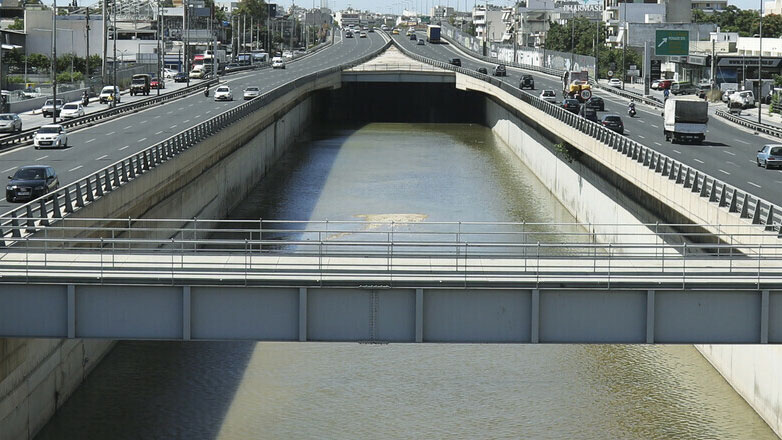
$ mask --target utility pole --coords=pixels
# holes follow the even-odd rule
[[[164,77],[162,73],[162,65],[161,61],[162,57],[161,50],[162,28],[162,3],[158,1],[158,12],[157,16],[158,26],[158,42],[157,46],[158,64],[158,80],[157,95],[160,96],[160,85],[164,81]]]
[[[625,90],[626,71],[625,61],[627,41],[627,24],[626,21],[623,25],[623,40],[622,63],[622,67],[621,71],[622,77],[622,90]]]
[[[761,93],[762,95],[762,28],[763,6],[763,0],[760,0],[759,28],[759,55],[758,78],[758,95],[754,98],[756,98],[758,105],[758,124],[761,124],[762,112]]]
[[[89,36],[90,28],[90,18],[89,5],[86,8],[86,24],[85,28],[86,32],[86,69],[85,76],[91,90],[90,71],[90,52],[89,47],[90,40]]]
[[[189,87],[190,85],[190,78],[189,71],[190,73],[189,58],[188,54],[189,50],[189,1],[185,0],[184,5],[184,9],[183,15],[185,35],[184,59],[182,61],[184,66],[184,70],[187,78],[186,86]]]
[[[717,31],[715,37],[712,41],[712,47],[711,70],[711,89],[715,88],[716,82],[716,77],[715,79],[716,71],[716,41],[720,34],[720,27],[717,27]]]
[[[53,98],[53,111],[52,113],[53,123],[57,123],[57,75],[56,52],[56,21],[57,11],[56,0],[53,0],[53,16],[52,39],[52,58],[51,62]],[[2,52],[0,49],[0,55]]]
[[[599,33],[601,21],[599,18],[596,22],[596,27],[595,50],[595,79],[599,84],[599,59],[600,37],[600,31]]]
[[[113,50],[113,85],[114,89],[112,102],[111,103],[111,107],[115,107],[117,103],[117,99],[119,98],[118,92],[117,73],[117,49],[116,45],[117,37],[117,32],[116,17],[117,9],[116,0],[112,0],[112,12],[113,20],[112,18]]]
[[[103,56],[102,61],[101,80],[104,85],[107,81],[107,63],[108,45],[107,41],[108,33],[108,28],[107,24],[108,18],[107,10],[108,6],[108,0],[102,0],[102,25],[103,29],[102,48]]]

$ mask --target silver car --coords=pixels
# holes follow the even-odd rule
[[[2,113],[0,116],[0,131],[5,132],[22,132],[22,122],[20,118],[17,114],[13,113]]]
[[[257,97],[261,95],[261,92],[259,87],[251,86],[246,88],[243,92],[243,98],[246,100],[252,99]]]
[[[557,98],[556,93],[554,90],[543,90],[539,96],[539,98],[543,100],[554,104],[558,104],[559,102]]]

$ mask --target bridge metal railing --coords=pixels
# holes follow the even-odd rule
[[[422,285],[457,282],[467,286],[494,284],[539,283],[556,280],[610,288],[611,283],[654,283],[692,287],[694,283],[712,289],[742,283],[758,289],[782,286],[782,245],[768,245],[750,249],[738,243],[737,237],[700,232],[708,225],[645,224],[648,232],[639,234],[638,225],[608,225],[624,236],[619,242],[599,242],[592,226],[573,223],[364,221],[318,221],[170,219],[83,219],[73,218],[46,229],[47,234],[16,239],[15,245],[0,249],[0,275],[7,282],[51,280],[88,283],[111,282],[150,284],[195,280],[206,284],[276,282],[315,284],[336,280],[344,284],[380,281],[389,286],[412,282]],[[748,225],[742,225],[747,234],[759,234]],[[689,232],[669,232],[684,229]]]
[[[166,139],[143,150],[118,161],[88,176],[66,185],[51,193],[15,208],[0,216],[0,238],[21,238],[22,231],[33,230],[37,227],[49,226],[52,222],[60,219],[93,202],[121,186],[131,182],[139,176],[172,159],[213,134],[229,126],[240,119],[262,108],[274,100],[307,83],[368,61],[384,51],[392,43],[388,42],[377,50],[351,62],[328,68],[300,77]]]
[[[537,96],[521,90],[499,79],[467,69],[430,59],[411,52],[394,40],[394,44],[406,55],[418,61],[428,63],[439,68],[454,71],[488,83],[578,130],[587,136],[598,140],[612,150],[637,162],[642,166],[673,181],[708,201],[739,215],[740,218],[750,220],[753,225],[765,225],[767,231],[779,231],[778,237],[782,238],[782,207],[727,183],[698,169],[657,151],[564,109],[560,106],[544,101]]]
[[[777,137],[782,137],[782,128],[768,124],[758,123],[723,110],[717,110],[716,115],[735,123],[751,129],[755,131]]]

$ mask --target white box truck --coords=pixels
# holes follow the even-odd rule
[[[708,102],[694,97],[686,98],[670,98],[665,101],[664,114],[664,132],[665,140],[675,143],[680,142],[685,142],[700,143],[704,140],[707,127],[708,117]]]

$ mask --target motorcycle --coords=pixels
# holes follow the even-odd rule
[[[636,111],[635,107],[629,107],[628,110],[628,115],[631,117],[635,117],[636,113]]]
[[[209,97],[209,89],[208,87],[204,89],[204,95],[205,97]]]
[[[82,100],[82,104],[85,108],[88,105],[89,101],[89,97],[87,95],[83,95]]]

